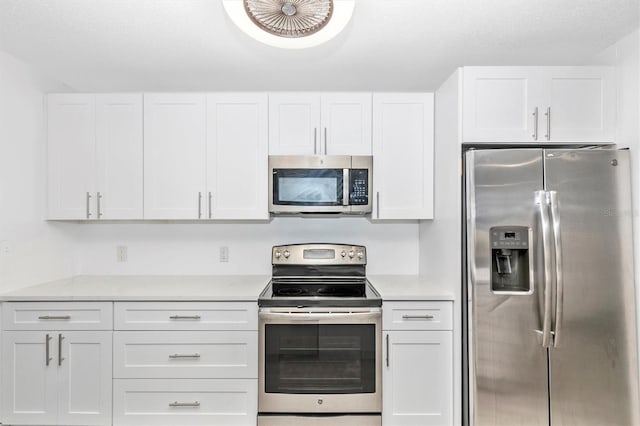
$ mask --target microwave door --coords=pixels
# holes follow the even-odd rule
[[[348,207],[348,197],[345,204],[345,187],[344,180],[345,172],[344,168],[334,169],[293,169],[283,168],[281,169],[273,169],[273,179],[271,189],[271,200],[274,212],[293,213],[345,212]]]

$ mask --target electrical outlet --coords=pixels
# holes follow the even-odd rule
[[[128,259],[127,246],[117,246],[116,251],[116,258],[117,262],[127,262]]]
[[[223,263],[225,263],[229,262],[229,247],[225,246],[221,246],[219,249],[219,261]]]
[[[4,256],[10,255],[12,251],[12,247],[10,242],[7,240],[2,240],[4,241],[0,241],[0,255],[6,255]]]

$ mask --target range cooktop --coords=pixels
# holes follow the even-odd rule
[[[276,246],[272,247],[272,279],[260,295],[258,301],[259,306],[280,307],[304,307],[308,306],[341,307],[361,307],[382,306],[382,299],[366,278],[365,272],[366,264],[366,248],[362,246],[339,244],[313,243]]]

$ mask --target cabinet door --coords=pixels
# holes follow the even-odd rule
[[[196,219],[204,217],[206,170],[206,121],[205,94],[144,94],[144,219]]]
[[[373,100],[374,104],[373,110],[374,118],[373,147],[374,160],[373,173],[374,198],[372,219],[433,219],[433,144],[434,132],[433,125],[434,115],[433,94],[384,93],[386,94],[374,94]]]
[[[371,155],[372,151],[371,129],[372,109],[372,95],[368,93],[331,93],[322,95],[321,104],[321,114],[322,128],[320,153],[327,155]]]
[[[320,154],[320,95],[313,93],[275,93],[269,95],[269,155],[309,155]]]
[[[267,96],[263,94],[242,93],[244,94],[212,94],[207,96],[207,206],[207,217],[211,219],[268,219],[268,121],[267,117],[268,109]]]
[[[56,383],[57,375],[55,355],[55,333],[42,331],[3,331],[2,342],[2,418],[3,423],[12,425],[35,424],[41,425],[56,424],[57,418],[57,392]]]
[[[544,67],[546,79],[545,102],[541,107],[541,116],[541,124],[544,134],[549,135],[550,142],[608,142],[613,143],[615,139],[615,90],[613,69],[609,67]]]
[[[98,218],[107,219],[142,219],[143,215],[143,135],[142,94],[102,94],[96,96],[96,136],[97,166],[96,205],[100,207],[96,213]]]
[[[533,143],[545,141],[543,129],[544,118],[541,103],[543,96],[542,71],[535,67],[465,67],[463,71],[463,95],[462,104],[463,126],[463,142],[520,142]]]
[[[112,377],[112,331],[71,331],[69,332],[57,332],[54,338],[56,350],[55,359],[58,372],[58,424],[67,425],[111,425]]]
[[[387,331],[384,336],[387,349],[386,360],[383,370],[383,425],[388,426],[441,426],[453,424],[453,390],[452,335],[451,331]]]
[[[96,156],[95,147],[95,96],[87,94],[53,94],[48,96],[47,139],[48,179],[48,219],[96,219],[94,204],[96,199],[89,199],[89,194],[94,194],[95,184],[94,180]]]

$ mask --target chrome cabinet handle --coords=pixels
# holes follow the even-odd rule
[[[102,217],[103,215],[101,211],[101,204],[102,194],[99,192],[97,192],[97,213],[98,219]]]
[[[343,169],[343,198],[342,202],[343,206],[348,206],[350,201],[349,198],[349,194],[350,190],[349,185],[349,169]]]
[[[314,154],[316,155],[318,154],[317,143],[317,128],[314,128]]]
[[[380,193],[378,192],[376,192],[376,218],[379,219],[380,219]]]
[[[198,192],[198,219],[201,219],[202,217],[202,192]]]
[[[91,216],[90,207],[90,202],[91,196],[89,192],[86,192],[86,217],[88,220]]]
[[[534,132],[532,135],[533,138],[536,142],[538,139],[538,107],[535,107],[533,114],[534,118]]]
[[[550,129],[551,111],[550,107],[548,107],[545,113],[546,118],[547,122],[547,125],[545,138],[548,140],[550,140]]]
[[[549,191],[551,209],[551,221],[554,239],[555,265],[555,284],[556,300],[555,323],[553,334],[553,341],[554,347],[558,347],[563,314],[563,269],[562,246],[560,220],[557,191]]]
[[[406,315],[408,314],[402,315],[402,317],[403,320],[419,319],[425,319],[429,320],[430,319],[434,319],[434,316],[432,315],[427,314],[425,315]]]
[[[551,336],[551,312],[552,294],[550,280],[552,268],[551,263],[549,233],[550,226],[548,208],[549,200],[547,192],[543,191],[535,191],[535,203],[538,208],[540,218],[542,237],[542,246],[544,269],[544,308],[543,319],[542,342],[542,347],[549,347]]]
[[[46,334],[45,343],[45,366],[49,366],[52,359],[50,356],[50,340],[53,338],[48,334]]]
[[[169,407],[198,407],[200,406],[200,402],[196,401],[192,402],[181,402],[175,401],[170,403],[169,402]]]
[[[53,316],[46,315],[42,316],[39,316],[38,319],[41,320],[69,320],[71,319],[71,315]]]
[[[213,192],[209,191],[208,196],[208,209],[209,213],[208,214],[208,218],[211,219],[212,217],[212,193]]]
[[[173,315],[169,317],[172,320],[200,320],[202,316],[198,315],[186,316],[182,315]]]
[[[65,358],[62,357],[62,341],[64,338],[65,337],[61,334],[59,334],[58,337],[58,366],[62,366],[62,362]]]
[[[171,359],[190,358],[199,358],[202,356],[198,353],[188,354],[179,354],[175,353],[177,354],[170,354],[169,357]]]
[[[324,131],[324,154],[327,155],[327,129],[325,126]]]
[[[386,366],[388,367],[390,366],[389,355],[389,334],[387,334],[386,337]]]

